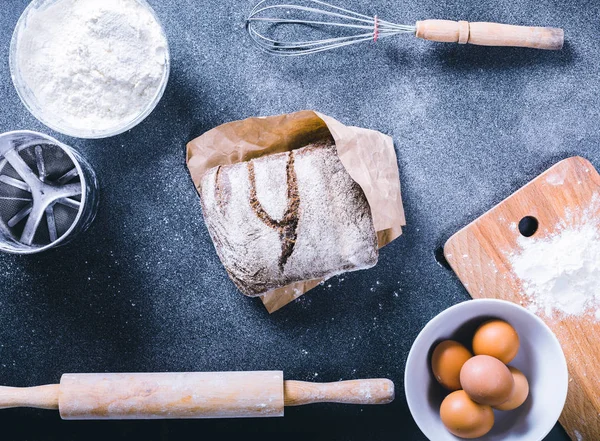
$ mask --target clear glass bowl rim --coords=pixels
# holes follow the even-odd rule
[[[154,110],[164,95],[170,77],[171,63],[170,49],[165,29],[155,11],[146,0],[135,0],[149,11],[159,25],[166,44],[165,63],[161,84],[155,96],[148,104],[141,113],[131,120],[119,126],[106,130],[83,130],[66,126],[62,126],[46,118],[40,106],[35,102],[35,98],[21,77],[18,67],[16,57],[19,37],[24,28],[25,22],[30,12],[35,8],[39,8],[64,0],[32,0],[19,18],[12,35],[9,54],[9,64],[11,77],[15,88],[20,99],[29,112],[40,122],[55,131],[68,136],[85,139],[101,139],[119,135],[135,127],[148,117]]]

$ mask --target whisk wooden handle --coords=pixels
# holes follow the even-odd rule
[[[476,22],[441,20],[424,20],[416,23],[416,36],[426,40],[441,42],[453,42],[461,44],[471,44],[487,46],[505,46],[524,47],[549,50],[561,50],[564,42],[564,31],[558,28],[517,26],[504,24],[484,22]]]

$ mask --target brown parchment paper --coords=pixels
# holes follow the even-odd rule
[[[213,167],[233,164],[270,154],[294,150],[320,140],[333,138],[341,161],[351,176],[362,188],[370,205],[380,248],[388,244],[402,234],[402,227],[406,224],[401,195],[400,181],[396,155],[391,137],[376,131],[344,125],[332,118],[314,111],[305,110],[295,113],[269,117],[251,118],[221,125],[192,140],[187,146],[187,163],[194,185],[199,191],[202,176]],[[292,284],[269,292],[260,298],[270,313],[279,309],[318,285],[323,280],[309,280]]]

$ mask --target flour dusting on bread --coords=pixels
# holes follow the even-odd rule
[[[369,205],[361,188],[349,175],[340,160],[334,145],[314,144],[289,152],[269,155],[250,161],[210,169],[202,178],[201,195],[204,216],[219,257],[236,285],[246,295],[257,296],[295,282],[330,277],[343,272],[369,268],[375,265],[378,259],[377,240]]]

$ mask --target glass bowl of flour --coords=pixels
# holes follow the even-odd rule
[[[165,32],[155,13],[145,0],[33,0],[23,13],[13,33],[10,51],[10,68],[14,85],[23,103],[36,118],[52,129],[69,136],[92,139],[115,136],[135,127],[152,112],[164,94],[170,72],[170,52]]]

